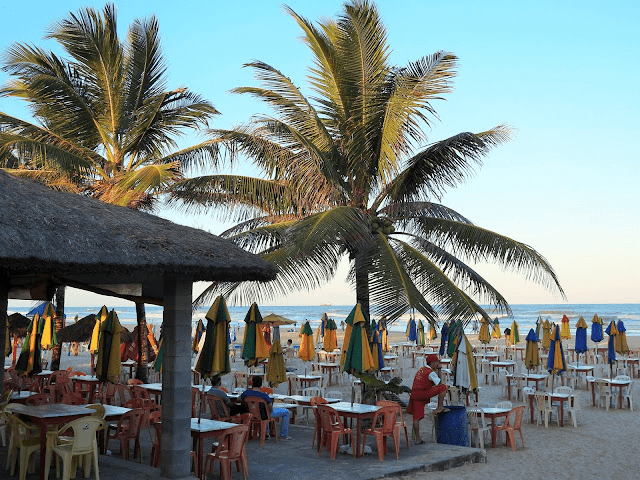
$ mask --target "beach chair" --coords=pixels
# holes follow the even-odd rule
[[[384,406],[377,410],[372,420],[371,427],[363,431],[363,449],[366,444],[366,435],[375,435],[379,460],[382,461],[387,450],[387,439],[391,436],[394,444],[396,459],[399,459],[400,432],[400,426],[398,422],[399,417],[398,412],[399,409],[395,406]]]
[[[237,471],[241,473],[244,480],[248,480],[248,464],[245,447],[248,439],[249,427],[241,424],[235,427],[228,429],[218,443],[213,453],[208,453],[205,459],[204,473],[213,473],[216,461],[220,462],[220,476],[221,480],[231,480],[231,462],[235,462]]]
[[[519,432],[522,444],[522,448],[525,448],[524,440],[521,426],[522,424],[522,419],[525,408],[524,406],[519,406],[512,409],[507,416],[504,424],[495,428],[498,432],[498,435],[501,431],[505,432],[505,441],[506,445],[511,445],[513,451],[517,450],[517,445],[515,431]]]
[[[321,441],[319,446],[318,455],[321,456],[323,446],[325,446],[330,453],[332,461],[334,460],[338,449],[338,443],[340,438],[346,435],[350,435],[350,443],[352,446],[352,453],[355,458],[357,447],[354,443],[353,436],[353,430],[349,428],[344,427],[336,411],[328,405],[319,405],[317,406],[321,421],[322,430]]]
[[[491,432],[491,426],[486,423],[483,409],[479,407],[467,407],[467,415],[469,422],[471,442],[472,446],[473,442],[474,433],[477,438],[477,444],[480,448],[484,448],[484,438],[486,434]]]

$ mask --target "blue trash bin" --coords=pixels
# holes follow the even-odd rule
[[[440,443],[470,447],[469,425],[465,406],[449,406],[445,408],[449,410],[438,414],[435,418],[436,426],[436,437],[437,443]]]

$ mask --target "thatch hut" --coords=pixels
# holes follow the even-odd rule
[[[22,337],[26,336],[26,332],[28,327],[30,323],[30,319],[22,314],[16,312],[8,316],[9,332],[10,336],[15,336]]]
[[[17,178],[0,171],[0,306],[0,317],[6,317],[8,298],[50,300],[57,286],[66,285],[105,295],[115,296],[140,303],[153,303],[164,307],[163,399],[162,436],[163,451],[160,475],[169,478],[182,478],[190,475],[190,348],[192,284],[197,281],[265,281],[275,278],[275,267],[223,239],[200,230],[175,224],[155,216],[104,203],[82,196],[53,191],[38,183]],[[0,329],[0,344],[4,344],[5,329]]]
[[[74,323],[66,326],[59,331],[57,337],[60,342],[77,342],[81,343],[90,341],[96,321],[95,318],[95,314],[91,314],[86,316]]]

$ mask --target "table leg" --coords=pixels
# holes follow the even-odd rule
[[[41,424],[40,427],[40,480],[44,480],[45,476],[45,460],[47,433],[47,424]],[[18,466],[19,464],[19,458],[18,460]]]
[[[354,448],[354,452],[356,452],[355,456],[358,457],[362,457],[364,454],[364,445],[360,449],[361,443],[361,424],[362,420],[360,416],[358,416],[357,419],[356,426],[357,424],[356,438],[356,442],[355,442],[357,450],[355,449]]]
[[[560,426],[563,427],[564,425],[564,413],[563,415],[564,409],[564,402],[562,399],[560,402],[560,414],[559,412],[560,420]]]
[[[531,395],[529,395],[530,411],[530,422],[532,425],[534,420],[533,405],[533,396]]]
[[[493,416],[491,419],[491,439],[492,445],[491,443],[492,448],[496,448],[497,432],[495,423],[495,419]]]
[[[595,398],[595,382],[593,382],[591,383],[592,401],[592,406],[596,407]]]
[[[510,381],[510,377],[507,377],[507,388],[508,386],[507,393],[508,399],[511,400],[511,396]]]
[[[412,355],[412,368],[415,368],[415,352],[413,352]]]

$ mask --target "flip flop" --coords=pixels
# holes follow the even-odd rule
[[[426,441],[422,440],[418,442],[413,442],[417,445],[420,445],[426,443],[424,442]]]

